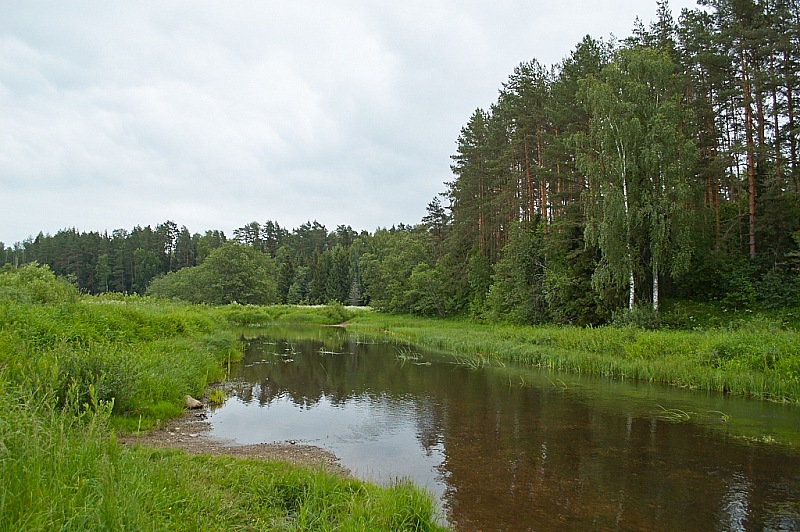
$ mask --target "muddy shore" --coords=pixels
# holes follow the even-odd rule
[[[124,446],[142,445],[147,447],[180,449],[191,454],[223,455],[239,458],[271,460],[287,462],[297,466],[321,468],[344,475],[350,475],[349,471],[341,465],[338,458],[332,453],[316,446],[297,444],[292,442],[256,444],[252,445],[237,445],[233,442],[210,437],[210,424],[207,420],[207,414],[201,410],[186,410],[180,418],[167,421],[157,428],[147,432],[118,435],[116,440]]]

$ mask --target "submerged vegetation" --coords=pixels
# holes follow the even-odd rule
[[[209,381],[223,377],[229,362],[241,355],[238,341],[227,321],[240,314],[238,306],[212,308],[118,295],[84,296],[46,267],[28,266],[0,271],[0,478],[0,529],[5,530],[332,530],[436,530],[434,504],[428,495],[403,481],[384,488],[327,472],[294,467],[280,463],[205,456],[190,456],[180,451],[122,447],[114,440],[114,430],[139,430],[181,413],[185,394],[202,396]]]

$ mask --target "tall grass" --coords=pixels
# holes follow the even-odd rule
[[[293,467],[287,464],[219,457],[190,456],[178,450],[122,449],[109,434],[107,422],[111,410],[100,404],[91,409],[70,404],[66,409],[53,408],[55,397],[43,397],[4,383],[0,389],[0,504],[0,530],[358,530],[438,530],[432,498],[405,482],[384,488],[317,470]]]
[[[202,395],[208,381],[223,377],[224,363],[241,355],[237,339],[224,320],[197,307],[150,301],[136,297],[113,299],[80,297],[73,300],[41,304],[33,304],[5,297],[0,304],[0,343],[2,362],[8,369],[8,377],[13,382],[25,382],[55,396],[59,405],[63,406],[69,393],[78,393],[80,402],[87,402],[89,386],[93,387],[100,401],[114,400],[115,421],[124,423],[126,418],[150,425],[166,414],[179,414],[185,394]]]
[[[713,390],[777,401],[800,403],[800,332],[772,322],[740,321],[724,327],[701,330],[675,330],[647,331],[638,329],[608,327],[592,328],[538,326],[487,325],[464,320],[439,320],[379,314],[359,315],[347,328],[356,333],[388,334],[400,341],[450,352],[458,356],[478,355],[552,369],[661,383],[697,389]]]
[[[112,428],[137,428],[180,413],[185,393],[201,395],[208,381],[221,377],[227,361],[240,355],[239,345],[225,317],[215,309],[123,296],[88,297],[79,295],[70,285],[54,277],[46,268],[27,266],[18,270],[0,270],[0,519],[1,530],[436,530],[436,517],[432,498],[404,482],[385,489],[322,471],[293,467],[288,464],[188,455],[180,451],[121,447],[114,439]]]

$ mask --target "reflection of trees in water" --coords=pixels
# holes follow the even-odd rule
[[[796,505],[798,482],[778,493],[770,484],[784,470],[800,471],[800,457],[765,453],[753,447],[731,445],[722,439],[709,437],[693,425],[601,411],[558,387],[515,386],[505,377],[452,364],[417,365],[399,360],[394,345],[363,345],[339,336],[332,339],[313,338],[251,343],[241,370],[251,383],[250,390],[262,406],[287,396],[294,404],[308,408],[325,398],[335,405],[356,398],[372,398],[416,420],[418,440],[425,453],[443,452],[440,475],[446,482],[444,505],[456,527],[470,529],[489,522],[506,529],[574,527],[579,522],[590,528],[677,528],[714,529],[741,522],[742,516],[731,504],[741,494],[731,486],[747,485],[747,526],[764,523],[776,507],[790,505]],[[746,474],[736,464],[748,463]],[[246,400],[245,389],[239,396]]]
[[[269,393],[265,397],[272,398],[285,395],[298,405],[306,406],[316,404],[324,397],[334,404],[341,404],[355,397],[368,397],[377,398],[384,395],[394,398],[417,394],[431,384],[426,375],[432,366],[410,366],[403,371],[398,371],[396,364],[396,348],[386,344],[366,344],[341,340],[336,343],[323,343],[318,340],[295,340],[291,342],[282,341],[249,343],[240,373],[241,378],[254,383],[268,383]]]
[[[441,448],[444,442],[443,428],[446,422],[446,409],[441,408],[441,404],[437,403],[434,399],[430,397],[423,396],[412,403],[414,410],[414,416],[417,427],[417,438],[425,452],[427,456],[431,456],[434,450]]]
[[[795,516],[800,515],[800,479],[795,475],[791,489],[775,487],[775,478],[786,478],[786,471],[800,471],[800,457],[737,444],[709,434],[696,426],[600,411],[561,392],[538,387],[501,389],[489,379],[481,380],[466,374],[467,381],[447,401],[448,418],[443,431],[448,485],[444,503],[457,528],[472,529],[480,523],[493,522],[498,529],[565,528],[614,529],[726,529],[743,519],[746,504],[745,529],[762,528],[765,522],[775,522],[775,501],[793,501]],[[747,474],[742,473],[740,464],[748,464]],[[790,517],[794,530],[800,522]]]

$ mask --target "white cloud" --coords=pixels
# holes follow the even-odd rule
[[[8,244],[42,231],[53,233],[64,227],[103,231],[173,220],[195,232],[218,228],[227,232],[251,221],[275,220],[288,228],[316,218],[330,229],[342,223],[360,230],[420,221],[428,201],[444,187],[459,130],[476,107],[486,107],[495,101],[499,87],[519,62],[536,58],[546,65],[561,60],[583,36],[626,35],[637,13],[645,22],[654,16],[655,0],[571,0],[560,2],[416,0],[399,3],[378,3],[355,0],[316,2],[195,1],[126,3],[32,1],[5,6],[0,29],[0,239]]]

